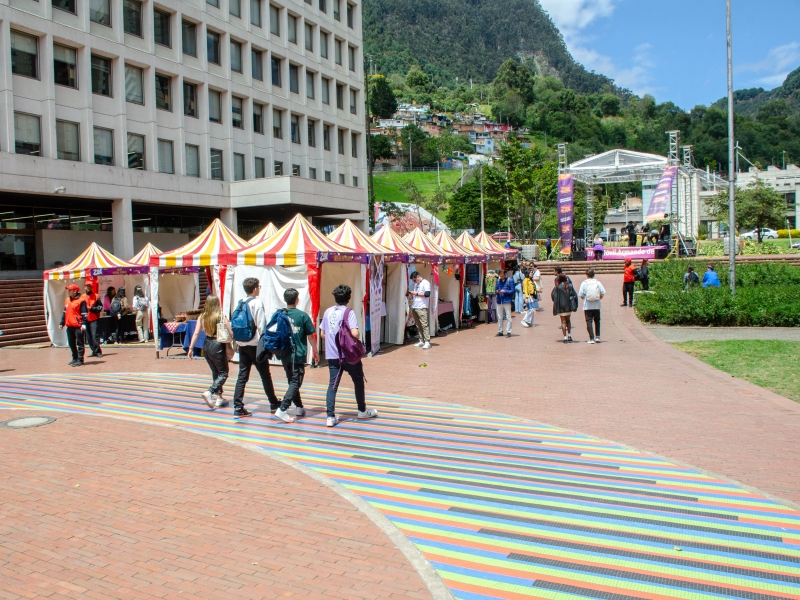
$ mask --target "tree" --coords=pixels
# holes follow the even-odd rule
[[[422,197],[422,207],[437,219],[439,213],[448,207],[448,195],[452,190],[451,186],[444,185],[439,185],[436,189],[431,197]]]
[[[423,90],[427,89],[430,85],[430,77],[425,73],[417,68],[413,68],[407,72],[405,83],[407,87],[412,89],[417,88],[423,88]]]
[[[419,224],[422,228],[422,219],[419,210],[424,202],[426,200],[412,179],[408,179],[405,183],[399,186],[400,191],[405,194],[410,204],[416,206]]]
[[[471,229],[479,231],[481,223],[480,216],[480,176],[477,171],[473,176],[454,192],[449,201],[449,209],[445,218],[446,222],[453,229]],[[505,205],[496,198],[485,195],[484,200],[484,218],[486,230],[493,232],[499,230],[504,222],[506,217]]]
[[[786,203],[784,197],[764,183],[761,179],[757,178],[747,188],[737,191],[735,196],[736,212],[736,221],[740,229],[756,228],[758,241],[761,244],[761,229],[768,227],[779,227],[785,220]],[[727,190],[723,190],[716,196],[705,201],[710,215],[717,217],[720,223],[729,224],[729,204]]]
[[[397,110],[397,100],[389,83],[384,76],[379,74],[372,76],[370,83],[370,102],[369,100],[371,114],[384,119],[390,118]]]
[[[413,164],[418,167],[435,164],[436,157],[424,156],[426,153],[426,142],[428,137],[425,131],[415,125],[411,124],[406,126],[399,131],[399,141],[403,148],[401,158],[408,163],[409,149],[411,150],[413,159]]]
[[[372,167],[374,167],[377,160],[384,160],[393,158],[395,156],[391,139],[387,136],[382,134],[377,135],[373,135],[371,139]]]

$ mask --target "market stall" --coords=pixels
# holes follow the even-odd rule
[[[494,260],[490,259],[487,266],[488,270],[498,270],[504,267],[505,262],[519,259],[519,251],[511,248],[505,248],[484,231],[477,235],[475,239],[480,246],[489,253],[495,255],[499,253],[500,257]]]
[[[162,320],[171,320],[179,313],[199,307],[198,268],[206,268],[209,283],[212,292],[220,296],[221,305],[225,308],[225,296],[230,286],[233,273],[229,273],[227,266],[235,264],[237,252],[247,247],[247,243],[224,225],[218,218],[194,240],[172,251],[150,256],[150,282],[151,308],[152,313],[158,315],[160,307]],[[157,356],[161,345],[159,340],[164,327],[163,323],[162,326],[154,328]]]
[[[468,287],[473,295],[477,297],[484,295],[484,281],[490,264],[495,268],[499,268],[500,262],[504,257],[504,253],[494,249],[488,249],[484,247],[471,235],[465,231],[455,240],[465,248],[471,251],[482,253],[486,256],[487,261],[479,265],[465,265],[466,272],[464,284]],[[480,307],[476,316],[480,317]]]
[[[270,222],[258,233],[254,236],[248,240],[248,244],[253,245],[258,244],[268,239],[277,233],[278,229]]]
[[[50,340],[56,347],[67,347],[66,331],[58,328],[68,294],[65,287],[69,284],[76,284],[83,290],[85,279],[89,277],[97,280],[97,287],[102,295],[107,287],[112,286],[116,288],[125,287],[129,301],[136,285],[144,286],[148,268],[118,258],[93,242],[84,252],[68,265],[43,272],[45,316]],[[110,316],[102,316],[98,329],[110,330]],[[136,332],[134,320],[130,317],[126,322],[126,328]]]
[[[230,306],[234,305],[245,296],[241,283],[248,277],[257,277],[261,282],[261,300],[268,318],[279,308],[285,307],[283,291],[291,286],[299,292],[298,308],[308,313],[317,327],[321,313],[334,304],[332,290],[340,284],[348,284],[353,291],[350,307],[356,312],[360,329],[364,331],[363,297],[369,254],[351,250],[332,241],[312,226],[302,215],[298,214],[274,235],[259,244],[248,247],[236,253],[233,284],[230,295]]]
[[[464,289],[466,285],[466,268],[470,267],[470,276],[474,277],[473,271],[476,266],[479,270],[487,261],[487,257],[485,252],[468,249],[460,244],[455,240],[445,231],[441,231],[434,237],[434,241],[444,250],[449,253],[459,255],[464,257],[464,262],[458,265],[458,271],[459,277],[452,279],[457,289],[455,312],[454,311],[456,327],[460,327],[464,304]],[[473,293],[470,288],[470,305],[472,304],[471,299]],[[472,306],[470,306],[469,311],[470,315],[472,314]],[[449,292],[449,290],[442,293],[445,294]]]
[[[395,250],[391,250],[377,243],[359,229],[350,220],[346,220],[327,237],[341,245],[354,251],[370,254],[370,268],[367,273],[367,294],[365,298],[365,313],[370,315],[370,332],[373,337],[375,331],[379,332],[377,340],[371,338],[372,343],[368,350],[376,351],[380,342],[402,345],[405,325],[407,278],[404,268],[389,270],[389,265],[396,263],[403,265],[408,262],[408,254]],[[387,327],[382,327],[383,317],[386,317]]]

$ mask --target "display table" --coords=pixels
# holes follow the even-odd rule
[[[454,313],[454,306],[452,302],[446,301],[442,301],[438,303],[437,310],[437,315],[441,315],[445,313]]]
[[[103,316],[98,319],[97,324],[98,337],[108,343],[111,335],[116,333],[117,329],[117,319],[110,316]],[[136,324],[135,320],[137,315],[134,311],[125,315],[121,319],[121,326],[120,330],[123,337],[123,340],[116,340],[120,343],[123,343],[125,335],[132,334],[137,336]]]
[[[161,327],[160,340],[160,350],[167,349],[166,356],[168,356],[171,349],[181,348],[188,356],[189,350],[189,344],[197,326],[197,320],[192,320],[181,323],[171,322],[163,323]],[[205,333],[201,330],[199,334],[193,350],[195,356],[200,356],[205,339]]]
[[[437,309],[438,321],[438,328],[442,329],[448,326],[455,328],[456,324],[454,312],[454,307],[453,302],[443,301],[438,303]]]

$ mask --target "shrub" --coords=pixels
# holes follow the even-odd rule
[[[777,232],[779,238],[789,238],[789,229],[778,229]],[[800,230],[796,229],[791,229],[791,235],[792,239],[796,239],[796,238],[800,239]]]

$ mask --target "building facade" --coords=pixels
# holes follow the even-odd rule
[[[367,211],[361,4],[343,0],[0,0],[0,237],[0,261],[3,270],[48,268],[74,258],[93,238],[113,241],[105,246],[126,259],[147,241],[163,245],[186,240],[216,217],[246,236],[270,221],[280,224],[297,212],[318,219],[347,217],[364,222]]]

